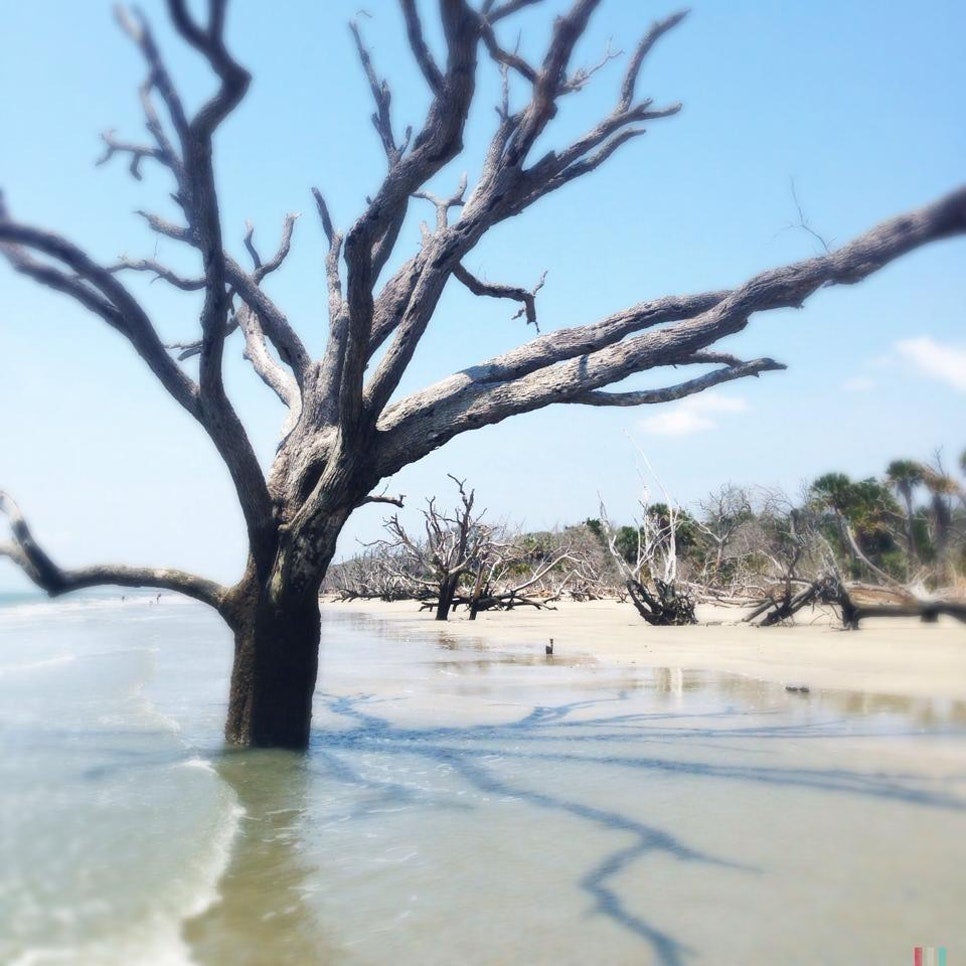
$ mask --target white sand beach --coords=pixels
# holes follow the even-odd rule
[[[436,634],[459,640],[477,639],[493,649],[531,647],[540,654],[549,638],[554,638],[556,659],[581,655],[609,665],[720,671],[793,686],[966,701],[966,626],[946,617],[931,625],[914,618],[875,618],[864,621],[860,631],[843,631],[818,611],[791,627],[759,628],[740,623],[743,612],[737,608],[705,605],[698,608],[699,625],[691,627],[651,627],[638,617],[631,604],[614,601],[561,602],[546,610],[524,607],[508,612],[483,612],[472,622],[459,610],[446,622],[437,622],[415,602],[356,601],[323,603],[323,611],[354,612],[392,624],[402,633]]]

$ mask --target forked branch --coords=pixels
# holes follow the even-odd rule
[[[386,468],[393,472],[404,450],[409,463],[414,453],[431,451],[459,433],[495,423],[509,416],[564,402],[598,405],[639,405],[679,397],[725,381],[781,368],[770,358],[736,365],[734,357],[706,353],[707,348],[744,328],[753,313],[800,305],[821,286],[856,283],[916,247],[966,231],[966,188],[961,188],[929,206],[885,222],[832,253],[761,273],[732,291],[641,305],[592,327],[552,333],[496,359],[460,373],[388,407],[379,423],[385,439]],[[607,395],[595,392],[634,374],[662,366],[724,360],[725,368],[666,390]],[[632,332],[681,318],[666,327],[625,338]]]
[[[546,277],[545,271],[534,288],[528,291],[519,287],[485,282],[476,277],[461,264],[454,269],[454,277],[470,290],[475,295],[514,300],[521,303],[521,308],[514,314],[513,319],[525,315],[527,323],[533,325],[538,333],[540,331],[537,319],[535,297],[537,292],[543,287]]]

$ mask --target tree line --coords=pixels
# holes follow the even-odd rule
[[[794,495],[765,486],[725,483],[689,510],[643,496],[635,521],[615,525],[602,505],[596,516],[551,531],[525,532],[506,523],[489,520],[465,481],[451,475],[457,498],[451,508],[437,496],[426,500],[419,529],[407,529],[396,514],[384,521],[384,536],[365,546],[362,552],[332,567],[324,591],[339,599],[415,600],[442,621],[461,606],[473,620],[481,610],[552,606],[555,601],[612,598],[629,601],[652,624],[693,624],[697,602],[750,605],[753,619],[768,624],[791,618],[802,606],[823,603],[837,608],[845,624],[855,626],[863,614],[917,611],[927,617],[946,607],[957,613],[966,585],[966,452],[954,472],[946,468],[939,453],[928,462],[904,458],[891,461],[880,475],[855,480],[840,471],[821,474]]]

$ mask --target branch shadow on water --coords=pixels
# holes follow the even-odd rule
[[[326,709],[346,726],[315,730],[306,766],[332,780],[363,788],[383,807],[473,808],[413,787],[406,779],[406,759],[421,759],[448,766],[467,788],[486,796],[517,801],[543,811],[564,814],[598,829],[616,832],[633,839],[601,857],[575,884],[592,899],[592,908],[647,944],[655,961],[668,966],[683,964],[693,951],[684,942],[629,908],[616,886],[617,876],[633,864],[657,857],[756,874],[761,870],[691,847],[669,831],[646,823],[620,810],[585,802],[566,794],[526,786],[525,781],[509,776],[507,764],[523,763],[530,778],[541,768],[613,766],[644,778],[663,774],[698,779],[711,779],[781,788],[797,788],[945,810],[966,811],[966,801],[942,788],[932,788],[917,775],[901,773],[865,773],[847,768],[811,769],[715,761],[640,753],[643,746],[676,743],[676,747],[703,748],[699,739],[716,744],[748,738],[829,736],[828,722],[805,724],[748,724],[746,715],[717,711],[697,715],[680,713],[614,714],[625,695],[529,709],[517,719],[500,724],[447,727],[406,727],[376,713],[379,701],[370,696],[320,695]],[[400,762],[395,770],[373,778],[365,760],[372,755],[395,757]],[[363,811],[371,813],[373,800],[370,796]],[[596,708],[609,713],[588,717]]]
[[[761,870],[689,845],[671,831],[643,821],[608,801],[606,794],[583,796],[553,789],[555,782],[543,780],[564,768],[617,768],[645,780],[665,776],[814,791],[958,812],[966,810],[965,800],[912,774],[868,773],[846,768],[801,768],[720,759],[743,739],[829,737],[828,721],[789,725],[782,716],[772,725],[732,711],[621,713],[623,695],[529,708],[509,722],[441,727],[405,726],[380,713],[382,702],[371,696],[319,695],[329,727],[316,727],[307,756],[275,752],[226,753],[217,764],[219,775],[233,787],[245,814],[230,866],[220,884],[221,902],[184,929],[198,962],[241,962],[256,962],[268,950],[276,962],[352,962],[351,950],[326,933],[325,918],[311,898],[314,889],[327,887],[325,866],[332,858],[317,847],[305,847],[319,818],[319,793],[331,799],[329,819],[349,824],[381,821],[379,815],[402,810],[442,815],[447,811],[474,813],[483,801],[513,802],[582,822],[587,828],[618,835],[619,843],[591,863],[573,885],[590,899],[590,909],[639,939],[655,963],[677,966],[688,962],[694,949],[630,906],[618,887],[619,875],[638,863],[662,859],[757,876]],[[420,761],[447,768],[449,789],[437,788],[433,776],[413,763]],[[452,782],[475,795],[453,795]]]

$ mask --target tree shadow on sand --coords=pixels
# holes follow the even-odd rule
[[[222,928],[237,931],[252,926],[249,910],[258,890],[272,884],[273,934],[288,944],[275,949],[277,962],[299,961],[298,937],[304,937],[307,961],[339,961],[336,947],[327,954],[318,947],[322,929],[305,901],[307,878],[319,876],[318,861],[301,856],[293,829],[309,806],[310,786],[354,789],[346,820],[362,820],[383,808],[474,809],[470,796],[459,798],[408,781],[409,761],[422,760],[445,768],[466,789],[485,799],[513,800],[544,812],[563,815],[601,831],[619,833],[621,845],[606,853],[574,883],[591,901],[591,909],[642,940],[654,961],[669,966],[684,964],[693,952],[683,941],[631,909],[617,888],[620,874],[636,863],[663,858],[758,875],[760,870],[688,845],[672,832],[643,821],[620,809],[580,800],[579,796],[527,784],[543,768],[615,766],[645,779],[665,775],[807,790],[957,812],[966,810],[966,801],[934,782],[912,773],[866,773],[848,768],[799,768],[721,760],[729,746],[744,739],[836,737],[828,721],[772,724],[735,711],[621,713],[626,693],[604,698],[533,708],[506,723],[447,727],[414,727],[397,724],[379,711],[384,698],[369,696],[319,695],[332,727],[315,729],[309,755],[225,755],[218,771],[235,789],[248,817],[230,869],[222,882],[224,901],[204,918],[208,939]],[[373,756],[398,762],[389,768],[372,769]],[[257,923],[251,932],[266,940],[265,929]],[[198,944],[197,923],[187,937]],[[707,743],[719,753],[707,756]]]

